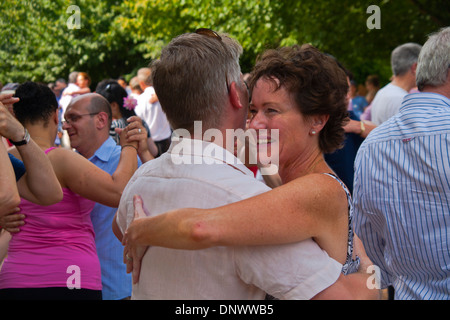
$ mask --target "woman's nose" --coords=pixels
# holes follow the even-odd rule
[[[262,113],[261,112],[257,112],[256,114],[255,112],[250,120],[249,128],[254,129],[266,129],[267,127],[267,123],[266,119]]]

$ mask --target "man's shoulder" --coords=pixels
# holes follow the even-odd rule
[[[390,83],[378,91],[374,99],[374,103],[376,100],[383,99],[392,99],[394,98],[403,99],[404,96],[408,94],[405,90],[397,86]]]
[[[254,178],[254,176],[246,173],[238,167],[234,167],[223,163],[200,164],[190,163],[177,163],[172,160],[169,154],[165,153],[160,157],[145,163],[137,170],[134,177],[133,181],[144,181],[147,179],[164,181],[164,183],[173,184],[175,188],[183,185],[194,184],[203,189],[216,190],[229,193],[234,194],[238,197],[245,197],[265,192],[271,189],[268,186]]]
[[[117,165],[120,159],[121,152],[121,148],[114,140],[110,135],[106,141],[98,148],[94,154],[89,160],[95,164],[100,167],[104,164],[104,165],[109,166],[113,161]]]
[[[137,98],[138,101],[144,101],[148,100],[151,96],[151,95],[155,94],[155,91],[153,87],[147,87]]]

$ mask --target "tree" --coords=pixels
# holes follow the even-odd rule
[[[117,77],[133,68],[144,60],[141,54],[136,54],[131,35],[125,34],[121,28],[113,25],[115,18],[121,13],[120,1],[103,0],[99,1],[90,0],[78,1],[81,25],[77,28],[69,29],[67,23],[73,13],[65,11],[72,5],[71,1],[65,0],[35,0],[29,1],[12,0],[4,2],[0,14],[0,27],[2,31],[0,45],[0,82],[22,82],[26,80],[49,82],[61,77],[65,78],[72,70],[87,71],[95,81],[110,77]]]
[[[299,0],[272,1],[268,0],[259,1],[253,0],[217,0],[213,1],[185,0],[175,3],[168,0],[124,1],[123,11],[129,13],[122,16],[119,24],[135,36],[138,50],[149,60],[156,58],[162,47],[178,34],[194,31],[197,27],[208,27],[218,31],[229,33],[243,45],[244,53],[241,61],[244,72],[249,71],[258,55],[268,48],[295,44],[310,43],[322,50],[333,55],[353,72],[359,82],[363,82],[367,75],[373,73],[379,74],[385,83],[391,76],[390,61],[390,53],[397,45],[407,42],[423,43],[426,39],[426,35],[443,27],[445,21],[450,21],[450,10],[439,10],[450,7],[446,0],[435,1],[433,6],[425,5],[425,1],[391,0],[378,1],[356,0],[325,1]],[[371,4],[380,7],[381,29],[369,29],[367,22],[369,15],[366,10]]]
[[[296,44],[309,43],[334,56],[354,74],[358,82],[362,82],[368,74],[377,73],[386,83],[391,75],[389,61],[391,52],[397,45],[407,42],[423,43],[429,33],[436,31],[450,21],[450,3],[446,0],[427,1],[423,0],[346,0],[332,1],[298,0],[273,1],[269,0],[179,0],[79,0],[75,2],[68,0],[9,0],[3,3],[0,15],[0,81],[4,83],[28,80],[49,82],[61,77],[66,77],[71,70],[87,71],[93,79],[94,83],[106,78],[122,75],[132,76],[140,68],[158,57],[161,50],[174,36],[203,27],[230,34],[242,44],[244,51],[241,61],[243,72],[250,71],[258,55],[268,48]],[[368,29],[367,20],[370,16],[366,11],[371,4],[380,7],[381,29]],[[68,29],[67,23],[73,13],[66,12],[70,5],[76,5],[80,11],[80,28]]]

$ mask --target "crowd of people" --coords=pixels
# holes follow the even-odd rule
[[[450,27],[432,33],[424,44],[404,43],[391,51],[392,79],[382,88],[376,75],[369,75],[364,85],[357,85],[351,73],[334,57],[306,44],[267,50],[256,62],[250,74],[242,75],[239,60],[244,48],[234,39],[206,28],[174,37],[150,66],[141,68],[128,83],[124,78],[102,80],[93,88],[87,72],[71,72],[67,82],[62,78],[49,85],[29,81],[5,86],[0,96],[0,205],[0,299],[91,299],[95,300],[152,299],[188,300],[201,299],[227,300],[372,299],[450,299],[450,198],[450,171],[448,153],[450,125]],[[275,165],[277,170],[268,174],[267,167]],[[242,144],[242,135],[252,141]]]

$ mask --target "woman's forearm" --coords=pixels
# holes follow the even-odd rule
[[[136,245],[145,246],[160,246],[170,248],[185,249],[189,250],[202,249],[213,246],[215,243],[206,231],[201,218],[204,214],[205,210],[197,209],[181,209],[168,212],[164,214],[156,216],[143,218],[133,221],[127,229],[128,239]]]
[[[144,218],[133,222],[126,232],[132,233],[133,240],[139,245],[145,246],[149,245],[183,249],[201,249],[216,246],[263,245],[285,244],[300,241],[317,236],[330,222],[324,222],[327,217],[317,209],[317,201],[310,201],[315,198],[309,193],[314,191],[313,184],[317,185],[317,180],[309,180],[301,186],[303,192],[298,192],[298,185],[293,184],[281,186],[258,196],[243,200],[220,207],[209,209],[202,209],[188,208],[173,210],[157,216]]]
[[[137,169],[138,164],[137,159],[137,151],[136,147],[132,146],[124,146],[122,150],[118,166],[117,166],[116,170],[112,175],[113,180],[117,185],[118,189],[122,191],[134,173]]]
[[[1,206],[0,215],[4,215],[10,213],[13,209],[19,205],[20,199],[17,187],[16,180],[13,168],[5,147],[1,142],[0,149],[0,161],[1,165],[0,174],[0,202]]]

